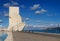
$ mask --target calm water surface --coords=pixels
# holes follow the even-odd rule
[[[13,39],[12,32],[0,32],[0,41],[13,41]]]

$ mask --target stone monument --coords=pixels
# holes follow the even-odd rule
[[[22,31],[25,25],[26,24],[22,22],[22,18],[19,13],[20,11],[19,12],[19,7],[9,7],[9,25],[7,30],[10,31]]]

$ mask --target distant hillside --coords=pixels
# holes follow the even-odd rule
[[[56,27],[54,28],[47,28],[47,30],[60,30],[60,27]]]

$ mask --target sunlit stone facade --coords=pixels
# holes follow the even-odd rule
[[[11,31],[18,31],[16,30],[21,31],[22,31],[25,25],[26,24],[22,22],[22,19],[20,15],[19,14],[19,7],[9,7],[9,23],[8,30]]]

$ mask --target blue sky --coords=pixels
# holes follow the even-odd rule
[[[0,27],[3,27],[1,26],[6,27],[9,25],[9,21],[7,20],[9,20],[8,16],[9,12],[9,6],[16,6],[20,7],[20,14],[23,20],[23,22],[24,20],[27,25],[37,26],[41,27],[39,26],[48,26],[46,25],[51,26],[55,26],[56,24],[60,24],[60,0],[0,0],[0,22],[3,22],[1,23],[0,23]]]

